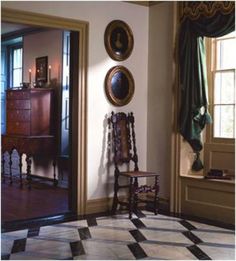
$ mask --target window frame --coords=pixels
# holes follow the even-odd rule
[[[23,43],[21,42],[19,43],[12,44],[7,46],[7,80],[8,78],[7,84],[8,88],[21,87],[19,86],[13,86],[13,56],[14,50],[18,49],[22,49],[22,73],[21,71],[22,80],[23,82]]]
[[[207,65],[208,90],[208,97],[209,107],[208,105],[210,115],[211,115],[213,122],[212,124],[208,124],[206,127],[206,141],[207,143],[230,144],[234,145],[235,143],[235,138],[228,138],[214,137],[214,105],[215,107],[214,100],[214,89],[215,85],[214,83],[215,73],[219,72],[234,71],[234,77],[236,74],[235,69],[222,69],[220,70],[216,68],[217,64],[217,54],[216,56],[217,50],[216,45],[219,40],[233,39],[234,37],[232,36],[230,37],[218,39],[214,38],[205,38],[206,53]],[[236,120],[236,118],[234,114],[234,123]],[[235,134],[235,125],[234,127],[234,136]],[[236,106],[235,103],[234,106]]]

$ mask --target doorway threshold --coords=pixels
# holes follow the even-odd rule
[[[46,216],[28,219],[23,220],[19,220],[2,222],[1,225],[1,233],[19,230],[31,228],[41,227],[42,226],[51,225],[63,222],[78,220],[78,216],[76,213],[72,212],[65,212],[67,213],[62,213]]]

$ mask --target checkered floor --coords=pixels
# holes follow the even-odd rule
[[[1,242],[2,260],[10,259],[13,260],[19,259],[24,260],[55,259],[59,260],[78,259],[103,260],[118,260],[123,259],[127,260],[140,259],[157,259],[161,260],[166,259],[174,260],[199,259],[216,259],[220,260],[225,259],[235,259],[235,238],[234,231],[182,219],[159,214],[156,216],[149,212],[144,211],[142,215],[136,216],[130,221],[127,214],[102,217],[64,223],[32,229],[27,229],[18,231],[3,233]]]

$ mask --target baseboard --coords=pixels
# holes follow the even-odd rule
[[[86,205],[86,214],[93,214],[97,213],[108,212],[111,210],[112,202],[113,198],[101,198],[99,199],[95,199],[87,200]],[[163,211],[169,211],[169,200],[165,198],[159,198],[159,209]],[[149,198],[153,197],[151,196],[153,195],[148,195]]]
[[[99,199],[95,199],[87,200],[86,205],[86,214],[92,214],[104,212],[108,212],[111,208],[112,200],[112,198],[101,198]]]

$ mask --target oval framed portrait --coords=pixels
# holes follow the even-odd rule
[[[111,58],[117,61],[122,61],[128,58],[132,52],[134,43],[133,34],[129,26],[124,21],[118,20],[113,20],[113,21],[109,23],[105,31],[104,39],[105,47],[107,52]]]
[[[108,72],[105,79],[105,90],[108,100],[114,105],[119,106],[123,106],[129,103],[133,97],[135,86],[133,77],[131,73],[128,69],[123,66],[113,66]]]

